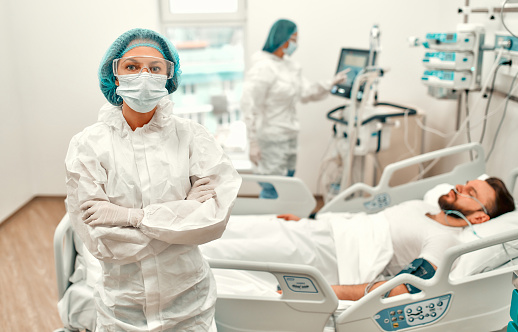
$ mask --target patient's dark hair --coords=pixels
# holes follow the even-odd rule
[[[494,202],[490,204],[486,207],[488,211],[490,218],[495,218],[505,213],[515,210],[515,205],[514,200],[512,196],[509,192],[502,180],[495,177],[491,177],[485,180],[496,192],[496,197]]]

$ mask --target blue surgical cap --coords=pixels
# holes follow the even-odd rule
[[[113,73],[112,64],[113,60],[121,57],[127,52],[135,47],[146,46],[155,48],[168,60],[174,62],[174,74],[172,78],[167,80],[166,87],[169,93],[173,93],[178,88],[179,80],[181,73],[178,52],[168,39],[160,34],[151,30],[138,28],[127,31],[117,38],[109,48],[105,54],[101,62],[98,73],[101,90],[108,101],[114,105],[122,105],[122,98],[115,93],[117,86],[114,84],[116,79]]]
[[[275,51],[287,41],[288,41],[291,35],[297,31],[297,27],[295,23],[289,20],[284,19],[280,19],[275,22],[271,28],[263,49],[265,51],[271,53]]]

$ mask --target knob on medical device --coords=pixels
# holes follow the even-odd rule
[[[408,37],[408,42],[410,47],[417,47],[421,45],[421,42],[418,37],[413,36],[409,36],[411,37]]]

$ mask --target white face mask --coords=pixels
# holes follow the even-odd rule
[[[147,113],[154,109],[160,100],[169,94],[168,90],[165,87],[167,80],[167,76],[147,73],[144,72],[139,74],[123,75],[118,76],[119,85],[116,90],[116,94],[122,97],[123,99],[130,108],[140,113]]]
[[[297,47],[297,43],[293,41],[290,40],[287,48],[285,48],[284,53],[290,56],[293,54]]]

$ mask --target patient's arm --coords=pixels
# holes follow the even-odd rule
[[[352,300],[354,301],[358,300],[365,295],[365,290],[369,284],[365,284],[355,285],[331,285],[332,288],[339,300]],[[396,287],[391,290],[389,296],[399,295],[404,293],[408,293],[406,286],[402,284]],[[387,281],[381,281],[376,283],[371,287],[369,291],[371,291],[385,283]]]
[[[286,220],[287,221],[299,221],[301,218],[292,214],[280,214],[282,215],[277,215],[277,218]]]
[[[398,275],[402,273],[409,273],[424,279],[429,279],[433,276],[437,266],[421,258],[415,260],[399,273]],[[332,287],[339,300],[358,300],[365,295],[365,291],[369,284],[362,284],[358,285],[333,285]],[[406,293],[410,293],[409,289],[406,284],[401,284],[392,289],[389,294],[389,297]],[[381,281],[376,283],[368,290],[370,292],[383,284],[387,281]],[[419,291],[415,287],[413,291]]]

